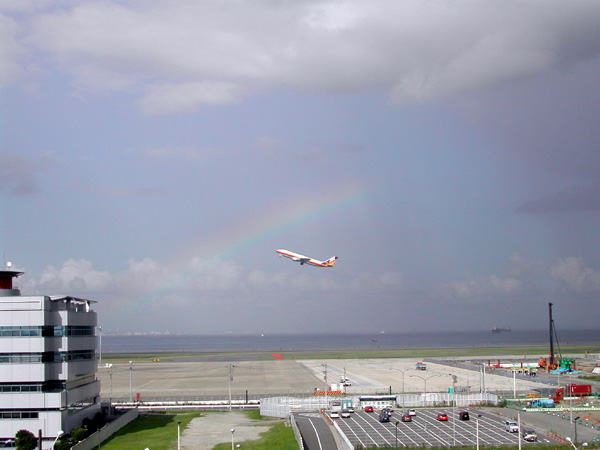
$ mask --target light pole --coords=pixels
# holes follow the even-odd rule
[[[422,379],[424,382],[424,395],[423,406],[426,406],[426,401],[427,387],[426,389],[427,384],[427,380],[432,378],[435,377],[440,376],[436,374],[428,377],[424,377],[417,375],[409,375],[412,377],[416,377]]]
[[[112,380],[113,371],[113,365],[111,364],[109,364],[109,369],[110,387],[110,398],[112,404],[113,385]]]
[[[452,412],[453,434],[453,443],[455,447],[456,445],[456,416],[455,412],[456,400],[456,394],[455,389],[457,378],[457,376],[453,374],[449,374],[452,378],[453,382],[452,393]]]
[[[584,447],[587,447],[588,445],[588,443],[587,442],[581,443],[583,444],[579,447],[577,447],[571,439],[570,437],[566,437],[566,439],[572,446],[575,450],[579,450]]]
[[[517,437],[518,439],[518,449],[521,450],[522,448],[521,429],[521,422],[520,417],[520,413],[521,412],[517,413],[518,435]]]
[[[410,369],[406,368],[407,369],[389,368],[393,370],[400,371],[402,374],[402,407],[404,407],[405,403],[405,372]]]
[[[177,449],[180,450],[181,450],[180,433],[180,429],[181,421],[178,421],[177,424],[178,425],[177,430]]]
[[[479,450],[479,419],[481,416],[481,414],[477,414],[476,423],[476,450]]]
[[[98,326],[99,334],[99,366],[103,365],[102,364],[102,326]]]
[[[133,402],[132,391],[132,375],[133,361],[129,361],[129,366],[130,364],[129,370],[130,368],[129,385],[129,402],[131,403]]]
[[[399,421],[397,419],[395,422],[395,449],[399,448],[398,447],[398,439],[397,434]]]
[[[234,367],[237,367],[229,363],[229,365],[225,367],[228,367],[229,381],[229,408],[230,412],[232,408],[231,391],[231,384],[233,380],[233,376],[232,372]]]
[[[232,437],[232,450],[234,450],[234,435],[235,429],[233,428],[229,431],[231,431]]]
[[[574,433],[573,437],[574,436],[573,442],[576,444],[577,442],[577,420],[579,420],[580,416],[578,416],[574,418],[573,419]]]
[[[321,365],[324,367],[324,372],[325,392],[325,404],[326,402],[325,409],[329,408],[328,407],[328,387],[327,368],[327,363]]]
[[[57,441],[64,432],[61,430],[60,429],[57,433],[57,435],[52,445],[52,450],[54,450],[55,445]]]

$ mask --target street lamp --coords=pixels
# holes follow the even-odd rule
[[[573,418],[573,422],[572,423],[574,427],[574,438],[573,440],[576,444],[577,442],[577,420],[579,420],[580,416],[576,416],[578,417]]]
[[[232,450],[234,450],[234,435],[235,429],[233,428],[229,431],[231,431],[232,437]]]
[[[416,377],[422,379],[424,382],[424,395],[423,406],[426,406],[426,401],[427,387],[426,389],[427,384],[427,380],[432,378],[435,377],[440,376],[436,374],[428,377],[424,377],[417,375],[409,375],[412,377]]]
[[[98,326],[99,334],[99,366],[103,365],[102,364],[102,326]]]
[[[399,448],[398,447],[398,439],[397,434],[399,421],[397,419],[395,422],[395,449]]]
[[[452,378],[453,382],[452,395],[452,411],[453,433],[453,441],[455,447],[456,445],[456,416],[455,412],[456,400],[456,390],[455,392],[456,386],[457,376],[453,374],[449,374]]]
[[[225,367],[228,367],[229,381],[229,408],[230,412],[232,408],[231,391],[231,384],[233,380],[232,370],[237,366],[230,364],[229,365]]]
[[[405,372],[410,369],[406,368],[407,369],[389,368],[393,370],[400,371],[402,374],[402,407],[404,407],[405,403]]]
[[[481,416],[481,414],[477,414],[476,423],[476,449],[479,450],[479,419]]]
[[[129,370],[130,368],[129,385],[129,402],[131,403],[133,402],[132,391],[132,375],[133,361],[129,361],[129,366],[130,364]]]
[[[328,382],[327,367],[327,363],[321,365],[324,367],[324,372],[325,392],[325,400],[326,406],[325,404],[325,409],[327,409],[329,405],[328,404]]]
[[[583,447],[587,447],[588,445],[588,443],[587,442],[581,443],[583,444],[579,447],[576,446],[570,437],[566,437],[566,439],[572,446],[575,450],[578,450],[582,448]]]
[[[55,445],[58,439],[62,436],[64,432],[61,430],[60,429],[57,433],[57,435],[52,445],[51,449],[54,450]]]
[[[180,450],[181,450],[180,433],[180,429],[181,421],[178,421],[177,424],[178,424],[177,431],[177,449]]]

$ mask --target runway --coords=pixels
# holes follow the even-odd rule
[[[142,401],[180,398],[206,400],[228,397],[230,386],[232,398],[243,399],[247,396],[251,399],[274,395],[312,395],[316,389],[325,389],[325,366],[326,364],[328,385],[340,383],[344,370],[351,384],[347,389],[348,394],[369,394],[384,390],[395,392],[447,392],[453,383],[451,375],[456,375],[456,386],[468,386],[472,392],[479,392],[483,378],[478,371],[429,362],[426,371],[415,370],[416,358],[385,358],[375,359],[274,360],[191,362],[137,360],[130,366],[129,361],[114,361],[110,368],[105,365],[99,368],[97,376],[101,383],[101,394],[104,399],[128,400],[130,395],[135,399],[138,393]],[[488,369],[485,378],[485,387],[488,392],[513,390],[515,380]],[[516,391],[531,390],[545,385],[530,379],[517,378]],[[229,365],[232,366],[232,379],[230,384]]]

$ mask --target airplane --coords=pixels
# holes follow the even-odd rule
[[[283,249],[279,249],[275,251],[280,255],[291,259],[294,261],[298,262],[302,265],[306,263],[312,265],[320,267],[332,267],[335,262],[338,258],[336,255],[324,261],[317,260],[288,250]]]

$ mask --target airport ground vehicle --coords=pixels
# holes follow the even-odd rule
[[[469,412],[467,411],[463,411],[459,412],[459,419],[463,421],[468,421],[469,419]]]
[[[448,417],[447,414],[443,413],[441,413],[437,415],[437,420],[440,421],[448,421]]]
[[[551,408],[555,406],[555,400],[553,399],[541,398],[537,399],[533,399],[531,403],[531,407]]]
[[[537,441],[537,435],[534,430],[526,428],[525,427],[522,431],[522,436],[525,441],[533,442]]]
[[[506,422],[505,420],[505,430],[509,432],[514,433],[519,431],[519,427],[517,423],[516,422],[511,420],[507,420]]]
[[[374,410],[372,406],[366,406],[364,409],[365,412],[374,412]]]
[[[573,383],[566,386],[566,394],[570,396],[588,396],[592,394],[592,386],[589,384],[577,384]]]

